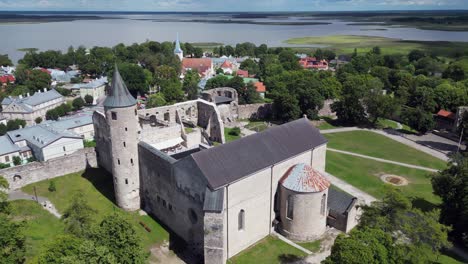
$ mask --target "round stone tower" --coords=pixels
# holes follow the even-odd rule
[[[301,163],[294,166],[284,175],[280,182],[280,215],[281,221],[280,228],[280,232],[287,237],[293,240],[300,241],[308,241],[316,239],[324,233],[326,229],[326,221],[328,213],[327,202],[328,190],[330,183],[327,179],[309,165]]]
[[[138,148],[139,126],[135,99],[129,92],[121,77],[116,64],[114,72],[110,91],[104,102],[104,106],[106,118],[109,127],[111,147],[112,166],[112,170],[115,193],[115,198],[118,206],[128,211],[132,211],[140,209],[140,190]]]

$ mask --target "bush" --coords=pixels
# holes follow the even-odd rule
[[[63,88],[55,88],[55,90],[61,94],[63,96],[69,96],[71,94],[71,90]]]
[[[89,95],[87,95],[84,97],[84,101],[85,101],[87,105],[92,105],[94,101],[94,100],[93,96]]]
[[[41,117],[37,117],[35,120],[35,122],[36,124],[40,124],[43,120]]]
[[[49,186],[48,188],[49,192],[55,192],[56,190],[56,188],[55,181],[51,180],[53,181],[50,181]]]
[[[85,101],[80,97],[75,99],[74,99],[72,103],[73,107],[75,110],[79,110],[83,108],[85,104]]]
[[[0,163],[0,169],[3,169],[11,167],[10,164]]]
[[[84,140],[84,147],[87,148],[92,148],[96,147],[96,142],[94,140],[90,141]]]
[[[235,127],[231,129],[228,133],[230,135],[235,136],[239,136],[241,132],[241,131],[239,127]]]
[[[16,167],[17,166],[22,164],[22,161],[20,157],[18,156],[14,156],[13,159],[13,163]]]
[[[31,157],[27,159],[28,163],[30,163],[35,161],[37,160],[33,157]]]

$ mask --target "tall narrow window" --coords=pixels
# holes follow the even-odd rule
[[[115,112],[111,112],[111,116],[112,120],[117,120],[117,113]]]
[[[291,220],[293,219],[294,204],[293,197],[292,195],[289,195],[287,201],[287,213],[286,217]]]
[[[120,159],[116,160],[118,161],[118,165],[120,165]]]
[[[128,184],[128,179],[125,179],[125,184]]]
[[[64,145],[63,147],[63,151],[66,151],[66,147]]]
[[[123,146],[126,147],[126,143],[124,142],[123,141]]]
[[[242,208],[242,211],[241,209],[238,215],[238,230],[244,230],[245,228],[245,212]]]
[[[326,203],[326,194],[323,194],[321,202],[321,211],[320,211],[322,215],[325,215]]]
[[[132,165],[133,165],[133,159],[130,160]]]
[[[129,128],[125,127],[125,131],[128,131],[128,129]]]

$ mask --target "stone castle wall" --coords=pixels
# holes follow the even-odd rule
[[[273,111],[271,103],[260,103],[258,104],[239,105],[238,108],[238,118],[241,119],[266,119],[272,116]]]
[[[0,175],[4,177],[9,183],[11,190],[19,189],[29,184],[45,180],[62,176],[67,174],[74,173],[85,170],[86,168],[93,167],[97,167],[96,153],[94,148],[84,148],[70,155],[65,156],[53,159],[43,162],[33,162],[25,165],[8,168],[0,170]]]

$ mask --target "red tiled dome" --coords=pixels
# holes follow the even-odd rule
[[[290,168],[280,181],[283,186],[288,189],[297,192],[309,193],[316,192],[321,192],[330,187],[330,182],[319,172],[315,170],[310,166],[304,163],[300,163]]]

